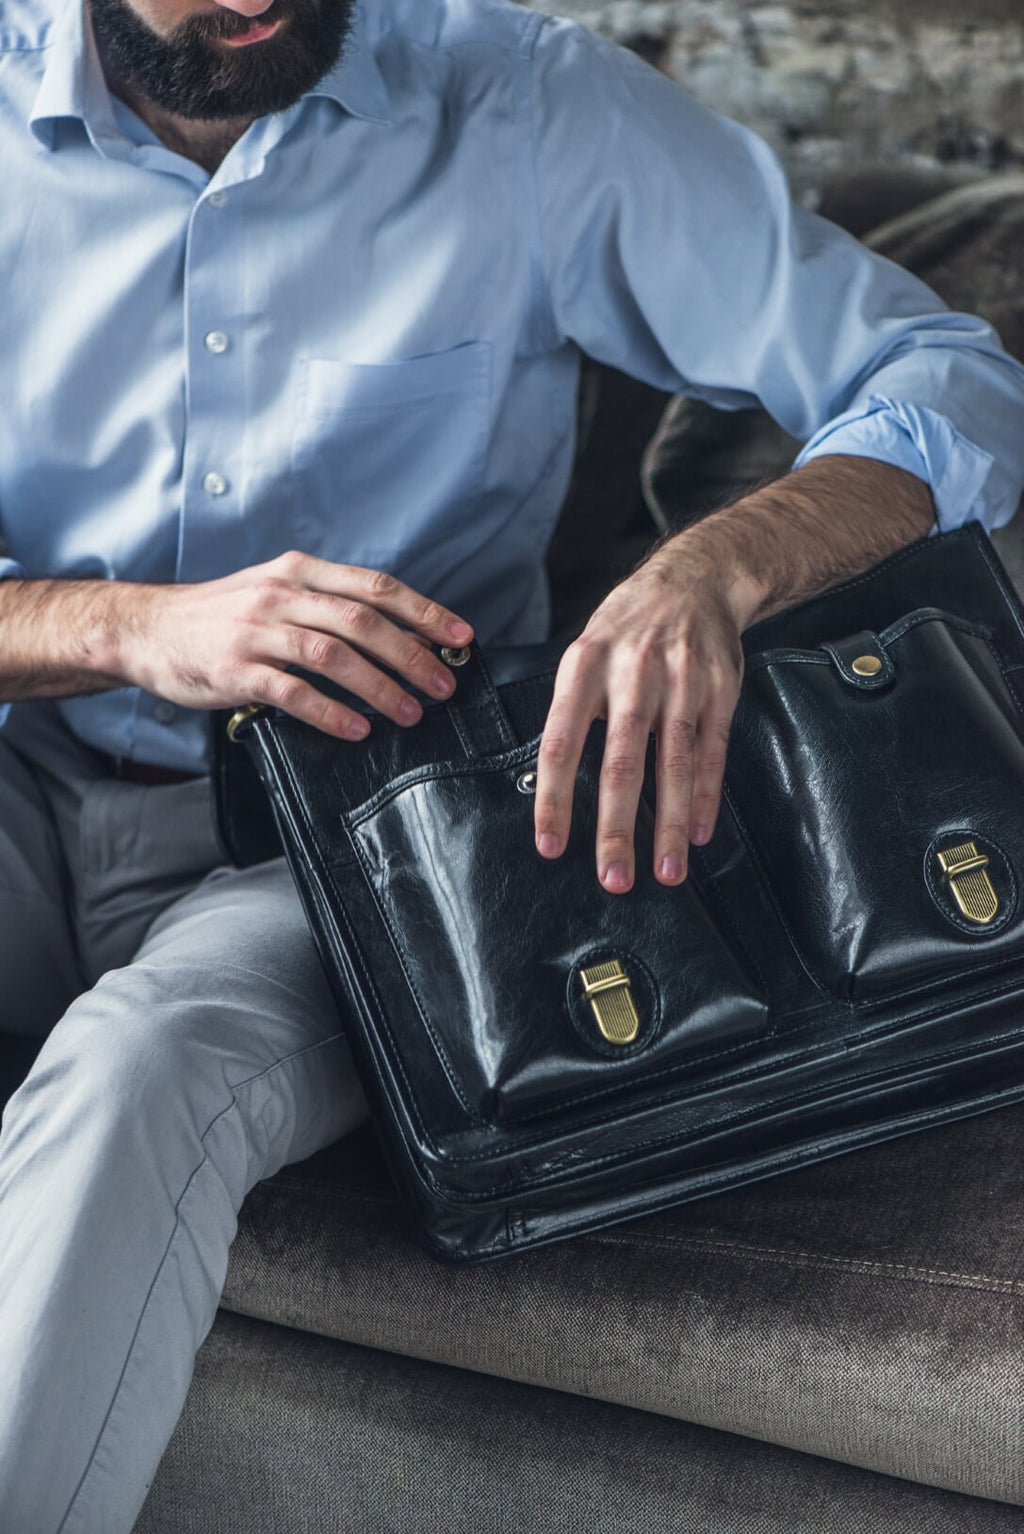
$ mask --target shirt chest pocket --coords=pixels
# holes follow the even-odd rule
[[[337,561],[394,568],[408,555],[456,535],[473,519],[482,487],[488,435],[491,348],[488,342],[472,342],[438,353],[382,364],[362,364],[330,359],[308,359],[301,363],[292,434],[292,526],[298,548]]]

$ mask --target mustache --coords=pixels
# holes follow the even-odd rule
[[[272,4],[257,16],[245,16],[230,10],[219,8],[214,13],[193,15],[181,22],[167,39],[171,45],[188,47],[210,43],[242,35],[257,25],[268,25],[293,14],[315,12],[317,7],[306,0],[273,0]]]

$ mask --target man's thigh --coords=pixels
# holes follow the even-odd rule
[[[249,1124],[250,1145],[259,1164],[258,1177],[320,1148],[361,1122],[367,1111],[334,1000],[286,864],[281,859],[249,869],[219,868],[155,919],[130,965],[100,981],[94,997],[134,1040],[128,1056],[150,1050],[157,1081],[193,1083],[199,1115],[197,1127],[203,1136],[217,1114],[240,1111]],[[130,1006],[116,1005],[117,998],[130,998]]]
[[[61,1019],[38,1066],[60,1057],[77,1074],[124,1074],[126,1089],[147,1080],[158,1093],[179,1084],[182,1104],[202,1135],[210,1119],[237,1100],[243,1115],[278,1119],[265,1143],[269,1163],[296,1157],[345,1131],[365,1115],[365,1106],[340,1029],[338,1013],[284,860],[242,871],[226,865],[215,833],[208,781],[149,788],[110,779],[96,755],[75,741],[49,704],[15,710],[9,729],[0,733],[2,821],[10,830],[2,858],[10,892],[3,936],[20,1000],[0,1026],[44,1035]],[[117,1099],[117,1082],[94,1083],[102,1096]]]

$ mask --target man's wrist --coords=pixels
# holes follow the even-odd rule
[[[689,526],[663,544],[652,558],[670,560],[673,568],[718,590],[741,632],[755,622],[861,572],[929,533],[934,523],[934,505],[928,485],[906,471],[877,460],[838,455],[820,457]]]
[[[669,572],[669,579],[699,585],[703,591],[715,590],[740,634],[754,622],[769,599],[770,593],[762,574],[745,558],[742,531],[726,513],[733,508],[726,508],[686,528],[663,543],[651,557],[651,561]]]
[[[12,580],[2,584],[3,642],[0,646],[0,694],[8,701],[20,698],[70,695],[132,684],[134,680],[128,662],[132,632],[138,628],[139,594],[155,589],[110,581],[45,578]]]

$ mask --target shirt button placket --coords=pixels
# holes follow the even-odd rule
[[[239,274],[244,265],[239,222],[233,216],[236,193],[234,188],[229,192],[208,192],[195,210],[188,252],[185,288],[185,324],[189,342],[187,356],[187,390],[186,489],[184,497],[178,578],[184,581],[209,579],[236,567],[239,547],[239,521],[243,514],[245,421],[240,411],[245,394],[240,381],[244,355],[244,319],[238,308]]]

